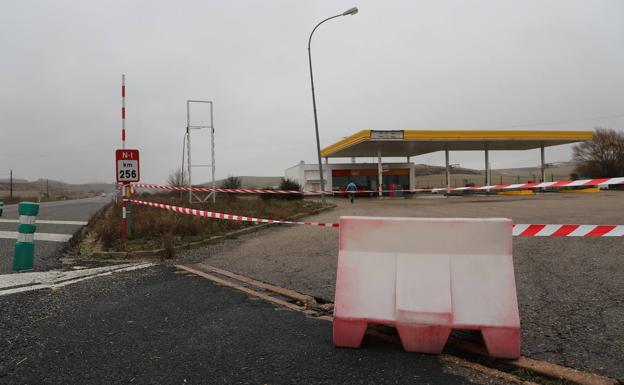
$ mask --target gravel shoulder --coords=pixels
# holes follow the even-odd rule
[[[620,359],[624,353],[624,281],[621,277],[624,271],[623,238],[519,238],[514,238],[514,259],[522,328],[522,351],[524,355],[624,380],[624,363]],[[333,300],[337,257],[338,230],[308,226],[280,226],[183,253],[179,258],[201,269],[202,264],[208,264],[329,300]],[[519,223],[624,224],[624,192],[612,191],[595,194],[551,194],[523,197],[488,196],[393,200],[359,199],[352,205],[342,199],[336,199],[339,208],[308,218],[313,221],[334,222],[343,215],[446,217],[508,217]]]

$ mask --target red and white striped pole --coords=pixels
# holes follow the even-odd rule
[[[125,74],[122,74],[122,85],[121,89],[122,103],[121,113],[122,121],[122,149],[125,149],[126,132],[125,131],[125,117],[126,113],[125,108]]]
[[[122,217],[121,219],[122,223],[122,240],[125,241],[127,240],[127,219],[129,206],[127,209],[127,199],[131,197],[127,196],[128,185],[124,183],[122,187],[122,205],[121,203]],[[121,110],[122,128],[122,149],[125,149],[126,132],[125,129],[125,117],[126,113],[125,108],[125,74],[122,74],[122,84],[121,88],[122,106]]]

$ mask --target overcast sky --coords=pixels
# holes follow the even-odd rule
[[[360,14],[331,20],[317,30],[312,44],[322,147],[362,129],[489,129],[528,124],[527,129],[590,129],[598,125],[624,129],[624,1],[521,0],[515,1],[183,1],[40,1],[24,0],[0,2],[0,179],[12,168],[21,179],[52,178],[71,182],[114,181],[114,149],[120,148],[120,74],[127,75],[127,147],[141,149],[142,180],[160,184],[180,163],[187,99],[212,99],[215,104],[217,175],[283,175],[284,169],[302,160],[314,162],[316,152],[306,45],[309,33],[317,22],[357,4]],[[495,152],[490,156],[493,168],[537,165],[538,151]],[[193,154],[198,163],[209,163],[208,131],[193,133]],[[450,161],[466,167],[483,168],[482,154],[452,152]],[[570,146],[560,146],[547,150],[547,162],[570,160]],[[443,153],[414,157],[418,163],[443,164]],[[207,170],[200,170],[195,181],[210,179]],[[588,120],[540,126],[536,123],[581,120]]]

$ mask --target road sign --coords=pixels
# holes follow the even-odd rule
[[[132,182],[138,182],[140,179],[139,154],[139,150],[135,149],[119,149],[115,151],[116,167],[116,178],[117,182],[127,183]]]

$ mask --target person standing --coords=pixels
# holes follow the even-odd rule
[[[349,199],[352,204],[354,203],[355,192],[357,191],[357,186],[353,181],[349,181],[349,182],[346,187],[346,190],[348,194]]]

